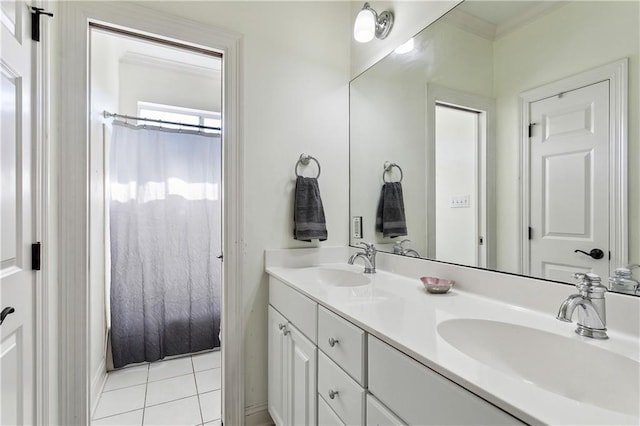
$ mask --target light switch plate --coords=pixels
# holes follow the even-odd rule
[[[362,233],[362,216],[353,216],[352,221],[352,234],[353,238],[357,239],[361,239],[363,238]]]
[[[450,208],[466,208],[470,207],[470,195],[460,195],[458,196],[451,196],[450,199]]]

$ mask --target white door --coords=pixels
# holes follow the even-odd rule
[[[452,106],[438,103],[435,108],[435,236],[436,260],[475,266],[486,266],[483,234],[480,218],[484,216],[483,209],[485,204],[480,190],[481,184],[480,170],[483,170],[481,155],[483,151],[481,141],[480,113],[461,106]]]
[[[592,272],[604,278],[609,275],[609,180],[602,176],[609,176],[609,82],[605,81],[530,103],[532,130],[530,142],[531,173],[530,216],[530,275],[565,282],[573,282],[571,275],[575,272]],[[598,259],[583,253],[591,253],[594,249],[602,251],[602,257]]]
[[[316,425],[317,390],[316,383],[317,347],[290,323],[287,327],[288,340],[285,342],[287,371],[286,372],[288,417],[287,424],[293,426]]]
[[[284,341],[285,343],[284,329],[288,321],[269,304],[268,311],[268,410],[275,424],[278,426],[284,425],[285,401],[285,390],[284,386],[285,362]]]
[[[26,25],[30,16],[26,3],[18,1],[1,1],[1,46],[0,53],[1,94],[0,211],[0,309],[12,307],[14,312],[6,316],[0,328],[0,425],[34,424],[34,311],[33,307],[35,274],[31,269],[31,247],[34,231],[32,212],[33,203],[32,184],[31,95],[31,60],[32,42],[29,36],[30,25]]]

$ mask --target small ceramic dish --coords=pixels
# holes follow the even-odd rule
[[[442,279],[435,277],[420,277],[421,280],[427,292],[437,294],[443,294],[449,292],[455,282],[454,280]]]

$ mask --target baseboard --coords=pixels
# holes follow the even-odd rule
[[[274,424],[268,412],[268,403],[264,403],[246,407],[245,412],[245,426],[270,426]]]
[[[101,362],[96,371],[93,377],[91,384],[90,396],[91,398],[91,416],[92,418],[94,413],[96,408],[107,378],[106,369],[106,359],[102,358]]]

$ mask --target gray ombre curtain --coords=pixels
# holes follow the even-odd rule
[[[111,342],[114,367],[145,361],[155,361],[168,356],[199,351],[219,346],[221,275],[221,263],[217,257],[221,252],[221,145],[219,136],[135,126],[114,122],[109,158],[111,275],[110,303],[111,307]]]

